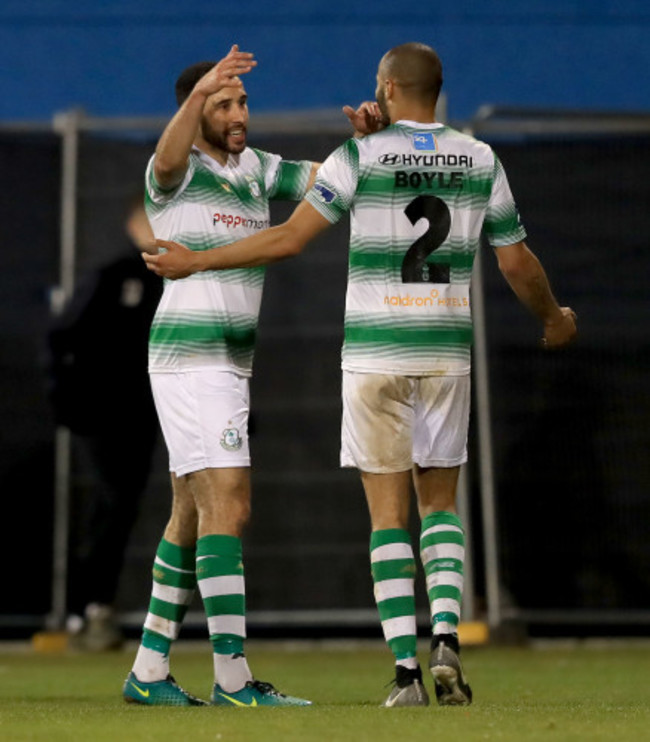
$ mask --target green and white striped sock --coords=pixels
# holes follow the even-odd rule
[[[172,642],[178,637],[183,620],[193,597],[196,585],[195,568],[195,549],[178,546],[162,539],[157,550],[153,567],[153,588],[148,613],[145,620],[141,643],[132,670],[140,681],[149,682],[165,679],[169,673],[169,653]]]
[[[464,532],[461,521],[456,514],[445,511],[439,511],[426,516],[422,521],[420,545],[422,563],[425,571],[427,588],[431,609],[431,617],[433,634],[456,634],[460,618],[463,587],[463,575],[465,548]]]
[[[241,540],[235,536],[211,534],[200,538],[197,543],[196,575],[204,605],[213,649],[215,680],[227,692],[235,692],[243,687],[252,676],[244,654],[244,641],[246,636],[245,613],[245,587]]]
[[[417,637],[414,590],[414,582],[416,566],[409,533],[402,529],[383,529],[371,533],[370,546],[371,570],[374,583],[374,592],[385,639],[397,662],[413,670],[417,667],[416,651]]]

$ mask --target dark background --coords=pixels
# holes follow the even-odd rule
[[[559,141],[539,136],[492,142],[506,168],[533,249],[543,261],[560,302],[572,306],[579,314],[580,338],[574,346],[560,353],[544,353],[536,346],[541,332],[499,276],[490,248],[484,248],[484,276],[500,562],[504,592],[510,605],[520,612],[577,611],[574,630],[588,630],[590,610],[612,610],[623,624],[634,610],[647,609],[650,584],[649,487],[650,399],[646,390],[650,366],[648,273],[650,137],[612,135]],[[252,389],[254,510],[245,541],[248,605],[250,611],[311,611],[374,607],[367,555],[368,529],[364,497],[355,471],[338,469],[340,398],[339,358],[345,286],[348,230],[346,222],[329,231],[300,257],[268,268]],[[0,558],[4,566],[0,629],[6,633],[37,629],[50,609],[54,429],[43,367],[50,289],[58,283],[60,143],[54,135],[0,134],[0,168],[5,184],[0,210],[4,248],[0,253],[0,429],[1,433],[0,488],[5,503]],[[79,180],[78,275],[108,261],[121,242],[121,217],[154,146],[154,141],[84,135],[81,142]],[[117,607],[125,614],[143,615],[149,597],[151,560],[167,516],[170,500],[165,452],[161,443],[138,523],[130,544]],[[299,137],[253,137],[250,143],[291,158],[323,159],[341,140],[340,136],[312,135]],[[470,471],[478,604],[485,598],[482,571],[479,492],[476,471],[478,444],[473,444]],[[273,220],[285,218],[292,206],[276,205]],[[88,485],[73,473],[75,488]]]

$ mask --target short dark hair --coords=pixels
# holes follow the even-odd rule
[[[442,67],[440,59],[435,50],[430,46],[416,42],[410,42],[395,47],[388,51],[381,60],[380,67],[385,75],[394,78],[396,83],[411,91],[411,94],[421,99],[432,98],[437,101],[443,82]]]
[[[177,103],[179,107],[183,104],[190,94],[198,81],[211,69],[218,63],[215,61],[203,61],[192,65],[183,70],[176,81],[175,86],[175,92]]]

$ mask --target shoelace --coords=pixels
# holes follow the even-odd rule
[[[276,690],[274,686],[270,683],[257,680],[247,682],[247,686],[251,687],[257,690],[261,693],[281,697],[285,697],[285,695]]]
[[[171,674],[167,676],[166,680],[172,684],[190,699],[196,701],[200,701],[202,700],[193,695],[180,686],[175,680]]]
[[[399,686],[397,676],[393,677],[388,683],[385,684],[384,688],[387,688],[391,686],[405,687],[407,686]],[[421,677],[413,676],[412,679],[413,682],[417,680],[417,681],[421,683]]]

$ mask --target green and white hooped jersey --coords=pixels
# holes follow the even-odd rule
[[[483,230],[493,247],[516,243],[526,237],[502,166],[490,146],[444,125],[401,121],[363,139],[351,139],[334,151],[319,169],[315,183],[305,199],[333,224],[347,211],[351,212],[349,268],[342,367],[350,371],[412,375],[464,375],[470,372],[472,332],[469,286],[473,262]]]
[[[203,250],[228,244],[246,237],[269,226],[269,199],[299,200],[304,196],[312,163],[284,161],[277,155],[247,147],[240,155],[230,155],[225,167],[197,149],[192,150],[186,175],[182,183],[171,191],[164,191],[155,181],[152,156],[146,171],[146,211],[156,237],[181,243],[193,250]],[[211,368],[229,370],[245,376],[251,376],[255,339],[264,280],[264,268],[201,272],[177,281],[165,280],[164,291],[152,324],[149,346],[149,372],[173,372]]]

